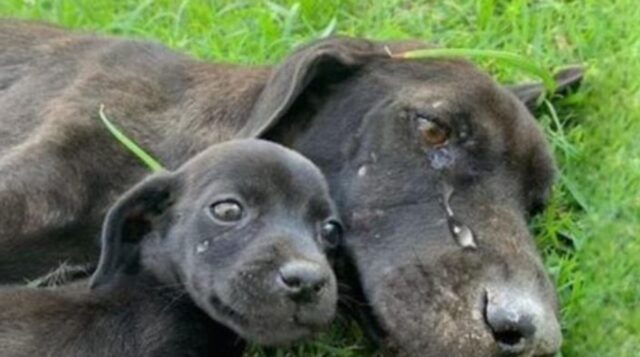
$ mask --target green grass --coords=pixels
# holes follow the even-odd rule
[[[293,46],[334,32],[376,38],[419,38],[448,47],[505,50],[524,55],[549,68],[571,63],[588,63],[589,70],[581,91],[550,106],[543,106],[538,115],[553,146],[562,173],[549,209],[533,223],[540,249],[544,252],[546,265],[556,281],[562,302],[562,322],[565,335],[562,356],[637,356],[640,352],[640,145],[640,39],[640,7],[635,0],[601,1],[519,0],[445,1],[340,1],[336,0],[287,2],[241,1],[59,0],[2,0],[0,4],[0,15],[45,20],[71,27],[156,40],[200,58],[250,64],[274,63],[284,56]],[[368,356],[359,331],[347,322],[341,322],[318,340],[285,350],[265,351],[251,349],[250,356]],[[483,60],[481,64],[502,81],[526,80],[524,73],[497,61]]]

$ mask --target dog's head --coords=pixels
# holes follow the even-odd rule
[[[554,165],[543,136],[524,104],[532,104],[540,92],[539,85],[506,89],[464,60],[400,60],[389,57],[388,52],[417,46],[413,43],[386,44],[354,39],[329,39],[301,48],[275,70],[262,95],[249,128],[296,149],[320,166],[327,177],[347,227],[345,243],[349,263],[338,270],[348,276],[351,264],[355,269],[353,290],[370,306],[362,311],[366,326],[384,345],[399,354],[421,356],[486,356],[503,354],[544,355],[558,351],[561,339],[555,294],[527,228],[527,219],[544,205],[554,178]],[[562,86],[575,82],[581,75],[565,71]]]
[[[122,197],[109,212],[103,230],[103,249],[98,269],[92,280],[92,287],[105,286],[121,277],[148,271],[163,285],[183,286],[195,303],[214,319],[229,327],[248,340],[267,345],[280,344],[305,336],[328,324],[334,316],[337,297],[336,281],[325,252],[340,243],[342,228],[322,174],[311,162],[294,152],[275,144],[256,140],[237,140],[212,147],[189,161],[175,172],[157,174],[139,184]]]

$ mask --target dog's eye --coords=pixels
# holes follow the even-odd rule
[[[243,209],[241,205],[237,201],[233,200],[223,200],[215,203],[210,206],[210,211],[214,218],[222,222],[228,223],[231,222],[235,222],[241,219],[243,214]]]
[[[320,229],[320,235],[323,240],[327,245],[331,247],[335,247],[339,245],[342,239],[343,230],[341,224],[334,220],[330,220],[324,223],[323,223]]]
[[[426,118],[422,117],[418,117],[417,122],[418,129],[423,140],[426,143],[433,146],[439,146],[444,145],[447,141],[449,137],[449,129],[433,120]]]

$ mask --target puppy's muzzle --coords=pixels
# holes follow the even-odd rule
[[[305,260],[296,260],[285,263],[279,270],[278,279],[278,285],[293,302],[300,304],[306,304],[316,302],[323,289],[327,286],[330,281],[331,272],[321,264]]]

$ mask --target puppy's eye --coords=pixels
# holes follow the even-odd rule
[[[213,217],[218,220],[226,223],[235,222],[241,219],[243,215],[243,209],[241,205],[237,201],[233,200],[225,200],[214,203],[210,206],[210,210]]]
[[[423,117],[418,117],[417,121],[418,129],[420,133],[421,137],[424,141],[426,143],[433,146],[439,146],[444,145],[447,141],[449,137],[449,129],[433,120],[428,119]]]
[[[342,239],[343,231],[342,227],[340,223],[334,220],[330,220],[324,223],[323,223],[320,229],[320,235],[322,239],[327,245],[331,247],[335,247],[339,245]]]

